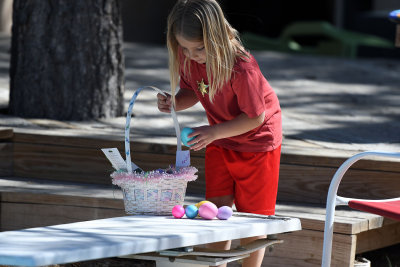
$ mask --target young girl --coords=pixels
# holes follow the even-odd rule
[[[158,93],[158,109],[163,112],[169,112],[172,104],[177,111],[187,109],[200,101],[206,112],[209,125],[197,127],[189,137],[195,137],[189,144],[194,151],[206,148],[205,163],[206,187],[206,199],[219,206],[235,204],[237,211],[269,215],[274,215],[278,183],[282,135],[281,114],[278,98],[262,74],[256,61],[242,46],[237,32],[227,21],[218,3],[214,0],[178,0],[168,17],[167,43],[169,54],[169,62],[172,96],[165,97]],[[264,255],[264,250],[259,250],[244,260],[243,266],[260,266]],[[214,243],[214,248],[230,249],[230,242]],[[265,236],[240,240],[244,244]],[[175,96],[175,89],[178,84],[180,88]]]

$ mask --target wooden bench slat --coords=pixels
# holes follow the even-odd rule
[[[14,130],[11,128],[0,127],[0,140],[8,140],[12,138],[13,138],[14,134]]]
[[[304,229],[299,231],[288,234],[283,234],[276,236],[280,239],[284,240],[283,246],[277,246],[271,251],[267,251],[263,262],[263,266],[272,266],[276,267],[281,266],[302,266],[306,267],[313,266],[321,266],[323,236],[323,232]],[[353,261],[354,263],[355,253],[356,235],[347,235],[334,233],[333,239],[332,266],[350,266]]]

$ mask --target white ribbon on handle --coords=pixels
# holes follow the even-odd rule
[[[157,88],[152,86],[146,86],[140,88],[136,90],[131,99],[129,105],[127,113],[125,131],[125,144],[126,164],[128,173],[132,173],[131,159],[130,140],[130,126],[132,110],[134,104],[138,95],[142,90],[146,88],[150,88],[163,95],[168,96],[164,92]],[[180,129],[176,113],[173,106],[171,106],[171,114],[174,124],[174,126],[177,138],[177,146],[176,163],[176,167],[181,167],[190,166],[190,154],[189,150],[185,151],[182,151],[181,141],[180,136]]]

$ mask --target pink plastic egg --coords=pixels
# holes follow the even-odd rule
[[[207,202],[207,203],[202,204],[199,209],[199,215],[204,219],[210,220],[214,218],[215,218],[218,213],[218,209],[216,205],[215,204],[211,202]]]
[[[230,218],[232,216],[233,212],[231,207],[227,206],[223,206],[218,209],[218,211],[217,218],[222,220],[226,220]]]
[[[176,218],[182,218],[184,216],[185,212],[185,211],[184,207],[180,205],[177,205],[173,207],[172,211],[172,215]]]

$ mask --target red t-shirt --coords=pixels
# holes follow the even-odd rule
[[[265,111],[265,118],[263,123],[258,127],[243,134],[223,139],[215,140],[213,144],[232,150],[246,152],[260,152],[271,151],[281,145],[282,139],[282,132],[281,111],[278,99],[275,93],[261,72],[259,67],[253,56],[245,60],[239,58],[234,66],[231,79],[214,97],[213,102],[210,101],[208,94],[202,94],[199,89],[199,84],[203,80],[207,86],[208,82],[205,64],[199,64],[193,60],[189,60],[190,76],[183,74],[183,60],[184,56],[182,55],[180,79],[180,88],[193,90],[206,111],[209,123],[212,125],[231,120],[242,113],[247,114],[249,118],[257,117]]]

